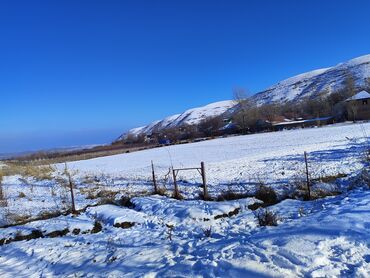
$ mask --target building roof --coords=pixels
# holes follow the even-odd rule
[[[366,91],[362,90],[364,91],[362,91],[347,99],[346,101],[357,100],[368,99],[370,98],[370,94]]]
[[[276,123],[273,124],[273,126],[287,126],[297,124],[309,123],[319,121],[323,121],[328,120],[334,117],[328,116],[330,117],[325,117],[309,119],[300,120],[292,121],[288,121]]]

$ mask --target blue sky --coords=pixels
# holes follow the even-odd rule
[[[110,142],[125,130],[194,107],[216,101],[232,98],[232,88],[243,87],[253,92],[257,92],[287,77],[317,68],[327,67],[352,58],[370,53],[369,19],[370,1],[336,1],[332,0],[288,1],[204,1],[102,1],[31,1],[1,0],[0,8],[0,152],[14,152],[57,147]]]

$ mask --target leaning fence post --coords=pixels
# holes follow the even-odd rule
[[[71,174],[68,170],[67,165],[67,163],[65,163],[65,174],[66,174],[68,178],[69,188],[70,186],[71,200],[71,207],[72,205],[71,210],[72,214],[75,214],[76,212],[75,202],[73,188],[73,183],[72,179]]]
[[[307,154],[305,150],[304,155],[305,164],[306,172],[306,180],[308,193],[308,197],[309,201],[311,199],[310,184],[309,174],[308,167]]]
[[[209,199],[207,186],[206,181],[205,165],[204,162],[201,162],[201,172],[203,187],[203,196],[204,200],[208,200]]]
[[[158,193],[158,191],[156,179],[154,167],[153,161],[151,161],[152,172],[152,176],[154,188],[154,192],[157,193]]]
[[[73,188],[73,184],[72,179],[70,174],[68,174],[68,177],[70,189],[71,196],[72,208],[72,212],[73,214],[76,213],[75,202]]]
[[[180,197],[179,191],[176,178],[176,169],[175,171],[172,167],[173,180],[174,186],[174,192],[173,196],[175,199],[179,199]]]

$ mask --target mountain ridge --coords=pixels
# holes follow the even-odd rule
[[[266,104],[277,103],[298,102],[306,98],[313,98],[321,96],[326,96],[343,88],[345,80],[348,76],[352,76],[356,90],[363,90],[366,86],[370,86],[368,83],[370,78],[370,54],[360,56],[334,66],[326,68],[317,69],[296,75],[283,80],[250,97],[250,100],[259,106]],[[155,131],[159,131],[168,128],[179,127],[188,124],[192,125],[200,123],[204,118],[219,116],[225,113],[232,113],[236,108],[236,102],[229,100],[212,103],[201,107],[189,109],[182,113],[169,116],[161,120],[155,121],[145,126],[132,129],[120,136],[117,140],[121,140],[130,135],[148,135]]]

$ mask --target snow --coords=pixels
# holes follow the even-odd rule
[[[367,86],[366,81],[370,76],[370,55],[365,55],[331,67],[312,71],[295,76],[282,81],[255,95],[251,98],[259,105],[268,104],[274,102],[283,103],[289,101],[299,101],[304,98],[317,96],[321,94],[335,92],[343,88],[346,77],[350,74],[353,76],[356,88],[364,89]]]
[[[135,183],[139,180],[144,181],[151,180],[151,163],[153,159],[158,180],[164,177],[170,167],[180,168],[185,167],[198,167],[201,161],[205,161],[208,183],[211,189],[222,184],[242,184],[250,188],[260,179],[269,184],[279,186],[285,183],[295,175],[299,170],[303,170],[303,155],[304,151],[308,152],[309,158],[318,162],[311,166],[315,168],[315,176],[334,175],[338,173],[350,173],[363,166],[359,161],[360,157],[355,155],[361,150],[360,144],[365,134],[370,134],[370,123],[347,124],[341,125],[336,125],[317,128],[312,128],[223,138],[195,143],[169,146],[124,154],[68,163],[69,168],[78,170],[81,176],[101,173]],[[190,185],[202,182],[198,173],[195,171],[179,172],[179,180],[187,181],[184,190],[188,190]],[[340,160],[333,160],[331,156],[336,153],[341,154]]]
[[[370,98],[370,94],[366,91],[362,91],[358,93],[351,97],[347,99],[347,101],[354,100],[368,99]]]
[[[186,111],[183,113],[174,121],[168,126],[173,127],[174,127],[185,124],[189,124],[191,125],[200,123],[203,120],[209,117],[213,117],[218,116],[224,113],[235,105],[235,102],[231,100],[226,100],[228,101],[222,101],[209,104],[203,107],[191,109]]]
[[[296,201],[270,207],[284,217],[277,227],[260,228],[256,224],[253,212],[243,207],[237,215],[210,221],[197,219],[193,219],[191,215],[183,214],[186,201],[177,201],[151,196],[151,200],[138,198],[135,202],[144,204],[148,210],[145,222],[126,229],[104,226],[105,231],[95,234],[73,235],[57,238],[42,238],[16,242],[1,247],[0,268],[0,277],[7,277],[52,276],[63,277],[70,276],[117,277],[126,276],[130,277],[197,276],[220,277],[264,277],[268,276],[281,277],[368,277],[370,273],[370,241],[368,236],[370,205],[370,191],[354,191],[349,194],[311,202]],[[199,207],[198,215],[207,214],[207,203]],[[220,205],[220,211],[227,211],[227,205],[213,202],[215,210]],[[304,215],[290,214],[301,206]],[[211,237],[206,237],[203,231],[207,227],[211,229]],[[173,221],[167,217],[177,215],[182,221]],[[187,206],[189,210],[194,210],[192,202]],[[126,209],[117,207],[117,211]]]
[[[181,127],[179,126],[188,125],[199,124],[203,120],[209,117],[213,117],[220,116],[228,110],[235,106],[235,102],[231,100],[227,100],[209,104],[205,106],[196,108],[190,109],[180,114],[173,115],[165,118],[166,119],[156,121],[146,126],[141,127],[132,129],[127,132],[128,133],[123,135],[118,139],[123,139],[127,134],[138,135],[142,134],[149,135],[153,132],[162,130],[166,128]]]
[[[68,163],[68,167],[79,172],[74,176],[76,201],[80,214],[54,217],[0,229],[0,239],[13,239],[14,241],[0,246],[0,277],[223,277],[370,277],[370,192],[364,183],[352,188],[353,181],[369,166],[364,164],[363,153],[368,145],[370,123],[345,123],[330,126],[224,138],[190,144],[178,145],[106,157]],[[310,173],[312,179],[341,173],[349,176],[332,183],[314,183],[313,187],[342,189],[343,194],[310,201],[287,199],[267,208],[279,216],[278,227],[260,227],[250,205],[260,201],[252,197],[231,201],[203,201],[198,199],[200,177],[197,172],[184,172],[179,175],[179,187],[186,200],[180,201],[164,196],[135,193],[152,190],[150,161],[154,160],[156,172],[160,185],[171,164],[176,167],[198,166],[201,161],[205,161],[210,194],[214,196],[230,188],[252,193],[259,180],[276,189],[280,196],[290,189],[288,185],[304,167],[302,151],[308,151]],[[12,176],[3,178],[3,189],[8,199],[8,207],[0,209],[3,216],[8,212],[19,213],[23,211],[35,216],[42,211],[49,211],[68,204],[62,196],[66,189],[52,181],[41,181]],[[119,196],[134,195],[128,208],[111,204],[98,205],[98,199],[91,199],[82,193],[87,190],[103,190],[120,192]],[[29,235],[36,230],[40,231],[44,237],[15,241],[16,237]],[[103,186],[84,181],[89,175],[102,181]],[[102,230],[93,234],[92,229],[96,220],[102,224]],[[68,229],[65,234],[55,237],[49,234]],[[26,198],[18,198],[19,191],[25,192]],[[171,191],[172,187],[167,183],[167,189]]]
[[[96,207],[88,208],[87,213],[90,216],[106,224],[114,225],[126,222],[133,223],[144,223],[145,214],[126,208],[121,208],[114,205],[103,205]]]
[[[318,118],[309,119],[301,120],[289,120],[287,119],[283,122],[279,122],[271,124],[274,126],[281,125],[290,125],[302,123],[315,122],[328,120],[332,118],[333,117],[320,117]]]

